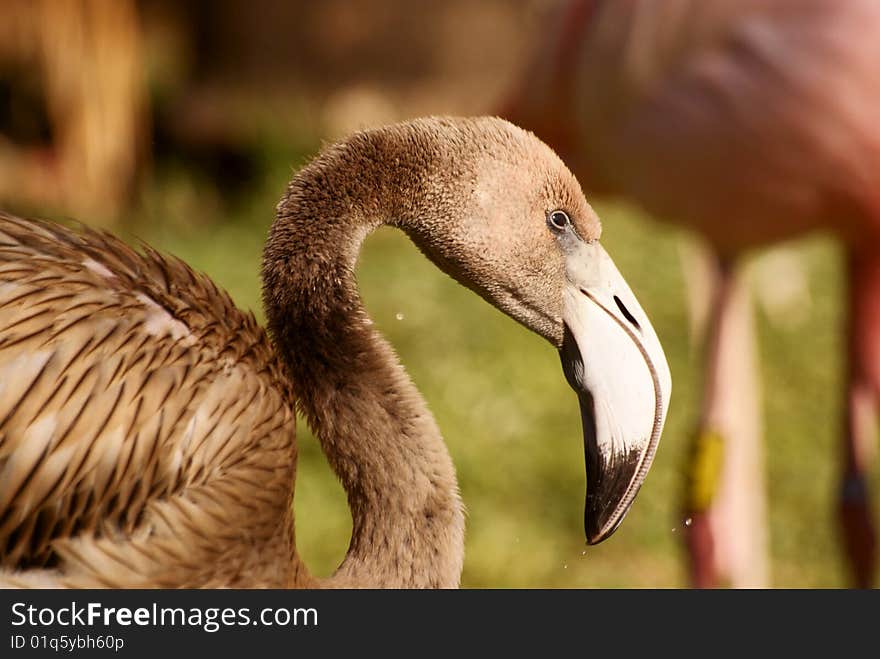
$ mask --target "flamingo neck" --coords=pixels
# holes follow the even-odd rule
[[[458,587],[463,559],[464,519],[453,464],[431,413],[389,345],[373,327],[357,292],[354,270],[363,239],[404,207],[420,174],[401,161],[399,152],[375,139],[329,150],[301,172],[290,185],[271,230],[263,261],[264,297],[270,332],[288,369],[300,408],[319,440],[330,465],[346,491],[354,525],[349,550],[341,566],[323,585],[334,587]]]

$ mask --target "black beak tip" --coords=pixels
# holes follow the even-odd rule
[[[587,544],[591,546],[599,544],[609,538],[617,529],[625,516],[621,515],[617,521],[610,525],[608,524],[608,520],[597,516],[590,516],[589,509],[585,515],[585,532]]]
[[[617,530],[630,508],[641,483],[634,482],[643,454],[637,450],[622,455],[618,454],[607,460],[599,457],[598,451],[587,451],[587,493],[585,505],[584,522],[586,540],[589,545],[598,544],[607,539]]]

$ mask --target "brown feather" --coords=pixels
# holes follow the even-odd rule
[[[84,586],[204,585],[223,582],[224,577],[206,575],[206,566],[224,565],[230,584],[237,578],[253,585],[287,585],[295,566],[290,565],[291,529],[281,527],[292,492],[295,453],[293,399],[264,331],[209,280],[178,261],[148,250],[142,255],[111,236],[87,230],[73,231],[59,226],[0,214],[0,529],[0,563],[14,581],[14,571],[64,567],[60,583]],[[217,539],[248,537],[250,554],[229,563],[228,545]],[[265,564],[258,556],[284,551],[287,570]]]

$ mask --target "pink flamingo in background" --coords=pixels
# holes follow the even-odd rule
[[[876,537],[865,477],[874,447],[873,424],[880,394],[880,1],[870,0],[569,0],[554,11],[527,73],[502,114],[539,135],[557,149],[589,191],[628,197],[656,217],[679,222],[699,233],[712,250],[718,275],[711,302],[705,387],[685,512],[694,519],[687,533],[693,585],[714,586],[723,578],[736,586],[764,584],[763,503],[751,312],[735,261],[746,250],[822,228],[833,230],[846,245],[849,288],[848,368],[839,507],[840,530],[855,585],[870,587],[876,566]]]

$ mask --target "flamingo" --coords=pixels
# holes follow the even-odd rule
[[[670,401],[671,379],[660,342],[636,299],[600,243],[601,225],[576,181],[555,153],[529,133],[498,119],[431,117],[357,133],[326,148],[294,177],[280,202],[265,246],[262,271],[268,334],[209,279],[147,247],[142,255],[110,235],[0,214],[0,587],[458,587],[464,558],[464,513],[452,460],[428,406],[363,307],[353,272],[365,236],[385,223],[403,230],[437,266],[559,349],[565,377],[577,394],[582,414],[587,477],[584,532],[590,545],[610,537],[626,515],[653,461]],[[354,529],[346,558],[330,578],[312,577],[296,550],[293,511],[297,451],[295,407],[302,410],[348,495]]]
[[[764,586],[763,511],[757,422],[748,419],[758,403],[750,309],[740,263],[744,252],[816,230],[831,230],[845,246],[849,289],[846,399],[837,511],[844,550],[855,586],[870,587],[876,568],[876,537],[867,478],[875,446],[873,421],[880,393],[880,121],[880,4],[874,0],[568,0],[554,7],[522,83],[516,86],[500,114],[535,133],[556,149],[589,192],[627,198],[657,218],[679,223],[695,231],[707,244],[718,278],[711,298],[704,394],[690,472],[692,477],[684,513],[693,520],[686,535],[692,585]]]

